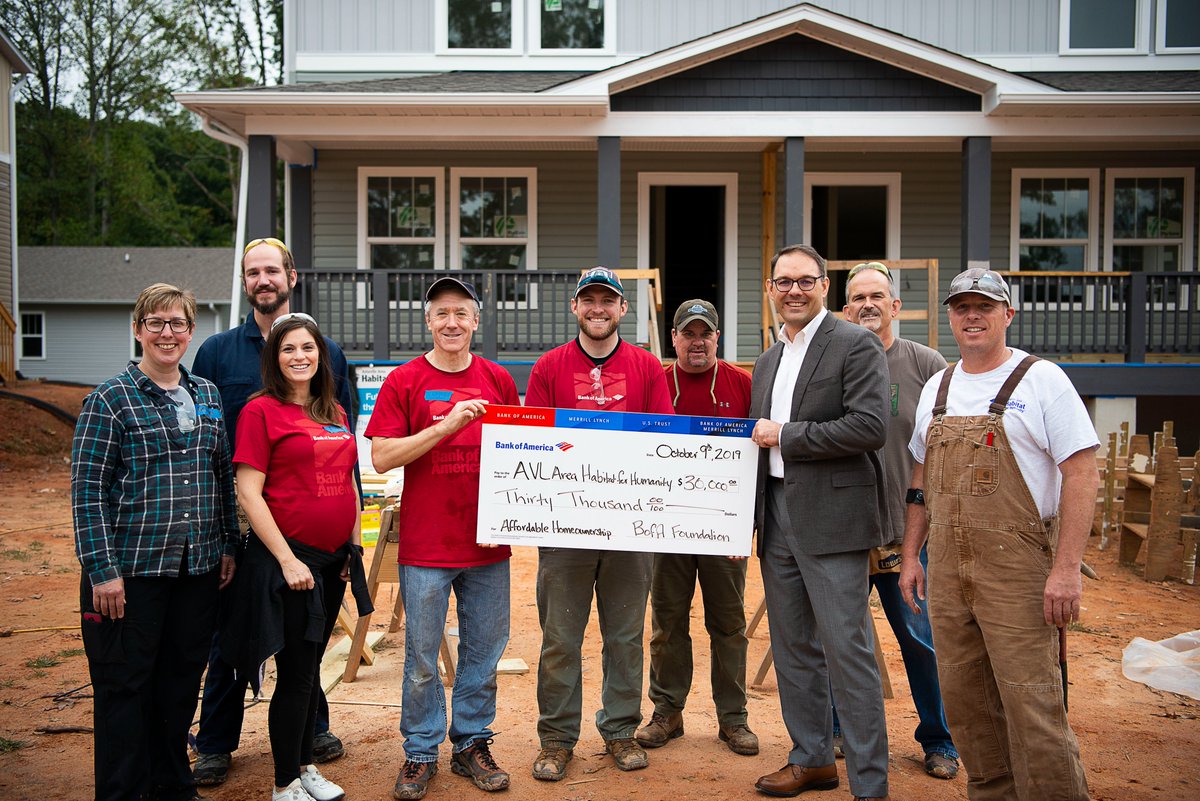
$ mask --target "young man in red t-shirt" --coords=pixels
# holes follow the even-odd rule
[[[747,560],[713,555],[655,554],[651,595],[652,617],[651,657],[649,698],[655,706],[650,722],[637,732],[637,741],[646,748],[661,747],[684,733],[682,712],[692,685],[693,665],[689,628],[690,608],[698,579],[701,588],[707,629],[711,644],[711,689],[718,719],[718,735],[735,754],[756,755],[759,749],[758,738],[747,726],[745,678],[748,640],[745,635],[744,596]],[[716,357],[720,335],[718,314],[712,303],[697,298],[680,304],[674,316],[671,337],[678,360],[664,369],[676,414],[745,418],[750,407],[751,375],[738,367]]]
[[[581,650],[594,590],[603,641],[602,709],[596,715],[597,726],[619,769],[634,770],[648,766],[646,755],[633,737],[641,720],[644,615],[652,571],[651,553],[541,547],[539,551],[537,598],[543,638],[538,674],[539,736],[541,749],[532,768],[535,779],[561,781],[581,733]],[[611,270],[599,266],[584,273],[570,303],[581,333],[575,340],[545,353],[533,366],[525,399],[527,406],[668,414],[673,412],[660,360],[619,338],[619,322],[628,310],[620,280]]]
[[[454,749],[451,766],[454,773],[468,777],[485,792],[507,789],[510,778],[496,763],[489,750],[496,707],[495,670],[509,637],[509,548],[476,544],[482,414],[487,403],[520,404],[514,380],[501,366],[470,353],[471,338],[479,323],[479,299],[472,285],[449,277],[436,280],[426,292],[426,322],[433,336],[433,350],[392,371],[383,384],[364,436],[372,439],[372,461],[378,472],[406,466],[400,513],[399,580],[407,616],[401,722],[406,761],[392,793],[396,799],[421,799],[437,769],[438,747],[447,734],[446,703],[436,664],[452,588],[456,594],[461,647],[451,706],[454,715],[448,732]]]

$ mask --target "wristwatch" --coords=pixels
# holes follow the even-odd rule
[[[913,488],[909,488],[906,493],[905,502],[908,504],[912,504],[925,505],[925,497],[922,489]]]

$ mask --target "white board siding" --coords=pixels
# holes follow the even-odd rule
[[[1052,55],[1058,54],[1059,0],[820,0],[822,8],[949,50],[965,54]],[[435,53],[434,30],[435,0],[340,0],[295,0],[290,5],[296,15],[296,52],[308,54],[366,53],[427,54]],[[619,54],[645,55],[797,5],[794,0],[609,0],[616,8],[616,49]]]

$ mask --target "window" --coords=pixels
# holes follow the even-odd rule
[[[1012,250],[1010,261],[1010,269],[1032,271],[1079,271],[1096,268],[1096,196],[1097,170],[1063,170],[1045,173],[1029,170],[1013,170]]]
[[[360,216],[360,225],[365,224],[365,252],[360,262],[374,269],[444,269],[441,230],[442,169],[385,168],[368,171],[360,169],[360,192],[365,208]]]
[[[536,270],[536,168],[460,168],[451,170],[452,199],[451,246],[451,268],[467,270]],[[533,301],[524,287],[514,282],[502,282],[507,289],[500,299],[523,303]]]
[[[1144,53],[1148,51],[1148,18],[1149,0],[1063,0],[1060,6],[1060,51],[1064,53]]]
[[[1125,169],[1106,170],[1106,242],[1105,267],[1117,271],[1170,272],[1191,269],[1194,169]]]
[[[358,172],[358,236],[357,265],[361,269],[445,270],[444,196],[443,167],[361,167]],[[390,280],[388,284],[390,305],[407,308],[419,301],[410,301],[407,295],[419,294],[419,286],[404,280]],[[369,285],[359,284],[357,301],[360,309],[371,305]]]
[[[530,0],[533,4],[530,10],[532,51],[542,53],[587,50],[612,52],[614,23],[612,9],[612,0]]]
[[[21,359],[46,359],[44,312],[21,312]]]
[[[1156,47],[1159,52],[1200,53],[1200,0],[1158,0],[1157,8]]]
[[[437,19],[438,30],[436,34],[438,44],[445,43],[445,50],[457,52],[502,53],[520,53],[523,49],[522,33],[523,29],[523,4],[528,0],[440,0]]]
[[[534,54],[614,53],[615,25],[613,9],[616,0],[438,0],[435,32],[437,52],[476,55],[524,55],[527,51]],[[528,48],[525,37],[526,26],[529,30]]]

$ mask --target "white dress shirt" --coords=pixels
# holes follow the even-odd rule
[[[813,336],[828,313],[827,309],[823,308],[793,339],[788,339],[786,326],[781,327],[778,338],[783,344],[783,351],[773,384],[769,419],[782,424],[791,422],[790,413],[796,385],[807,350]],[[784,478],[784,463],[780,448],[777,444],[769,450],[769,472],[772,477]]]

